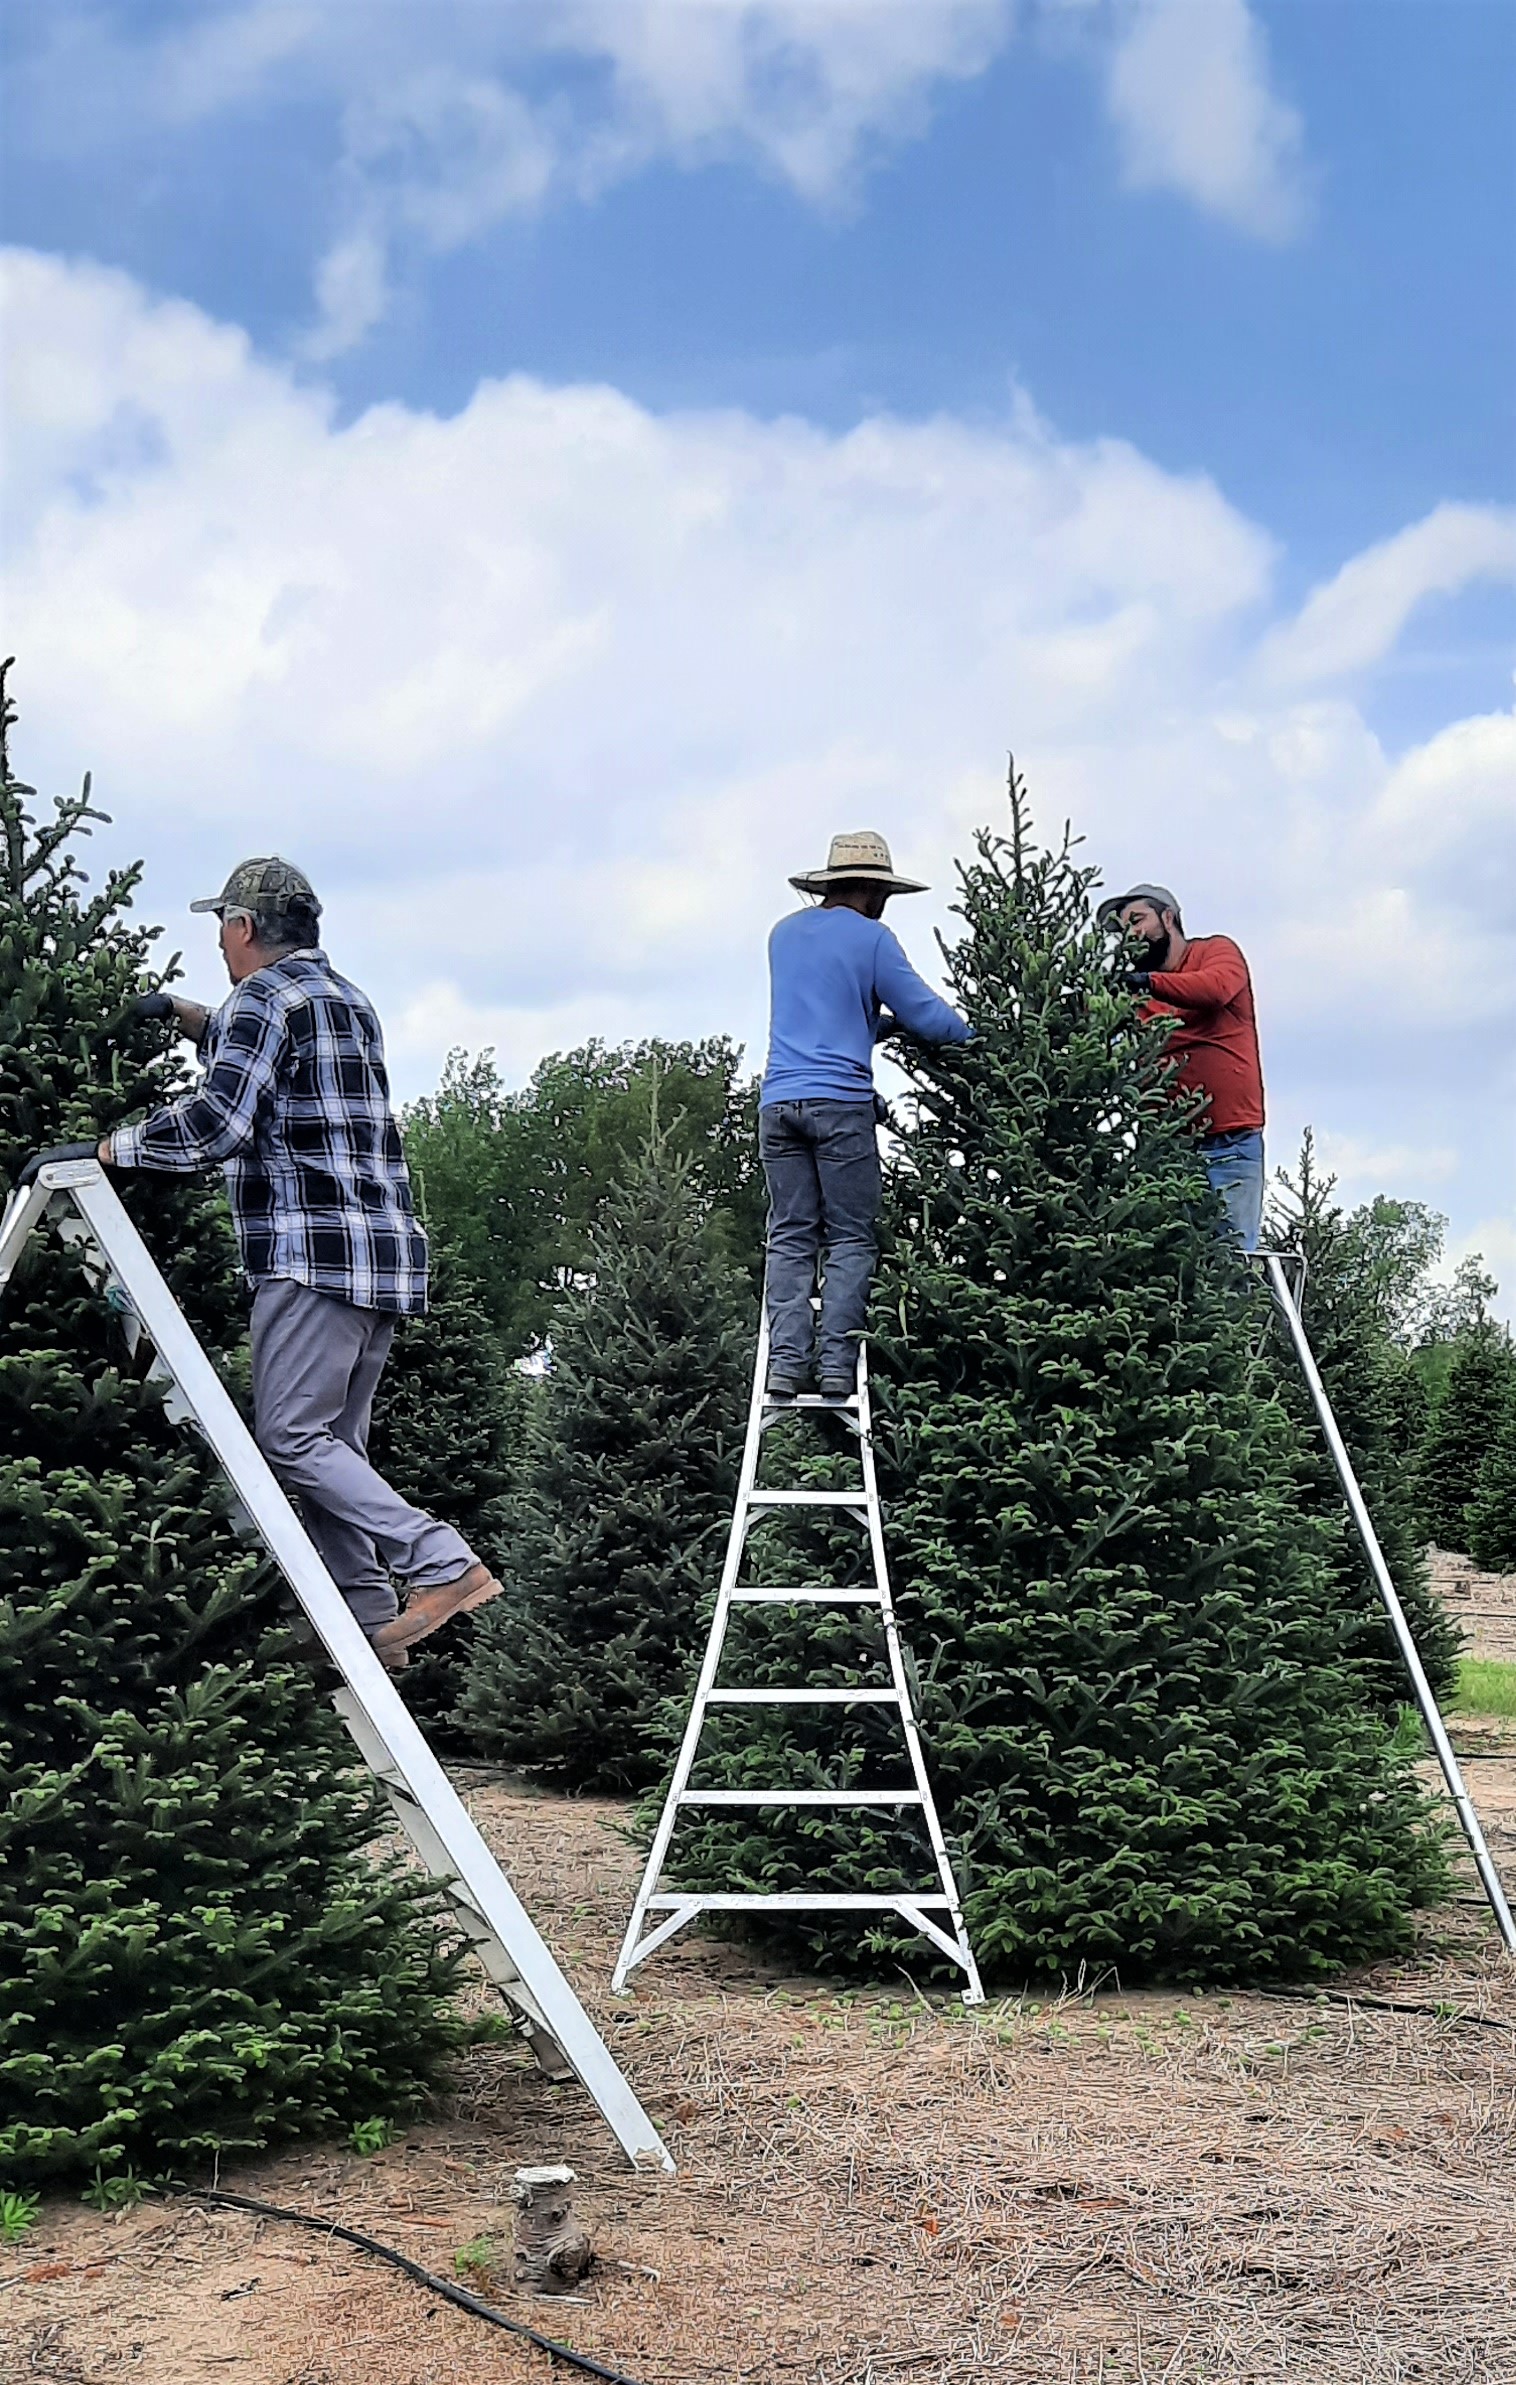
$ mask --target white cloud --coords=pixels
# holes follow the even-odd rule
[[[1309,213],[1309,188],[1302,161],[1303,129],[1300,115],[1272,89],[1265,34],[1244,0],[1130,0],[1116,14],[1120,30],[1106,57],[1106,104],[1121,141],[1126,179],[1133,189],[1173,191],[1249,234],[1284,241],[1301,231]]]
[[[394,403],[340,424],[326,396],[252,354],[245,337],[100,269],[20,254],[6,264],[11,359],[10,592],[24,765],[48,787],[91,765],[117,824],[105,849],[148,854],[147,910],[174,921],[240,850],[292,849],[328,895],[333,940],[389,1016],[401,1085],[423,1088],[450,1042],[494,1039],[522,1072],[543,1044],[653,1032],[762,1034],[764,931],[834,829],[877,825],[934,894],[900,910],[902,933],[927,965],[968,828],[998,816],[1004,749],[1013,744],[1050,829],[1069,815],[1110,877],[1175,883],[1192,929],[1236,933],[1255,966],[1281,1155],[1305,1118],[1373,1156],[1455,1153],[1446,1205],[1466,1217],[1510,1205],[1498,1097],[1516,1013],[1516,811],[1503,799],[1511,722],[1463,720],[1394,760],[1353,702],[1271,681],[1256,665],[1277,562],[1273,542],[1205,479],[1170,474],[1121,441],[1066,442],[1023,401],[995,422],[867,420],[845,434],[736,412],[653,415],[612,388],[492,382],[447,422]],[[198,986],[211,958],[186,920]]]
[[[1350,560],[1328,583],[1313,591],[1296,618],[1275,632],[1262,649],[1261,668],[1277,683],[1303,685],[1361,670],[1380,661],[1399,637],[1414,609],[1429,597],[1453,595],[1482,578],[1516,579],[1516,508],[1444,502],[1423,519]]]

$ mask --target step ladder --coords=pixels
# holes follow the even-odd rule
[[[674,2170],[672,2158],[482,1838],[330,1576],[103,1170],[94,1160],[31,1162],[0,1218],[0,1296],[32,1232],[45,1222],[70,1245],[123,1324],[130,1348],[146,1343],[154,1353],[146,1379],[163,1383],[166,1414],[199,1430],[221,1463],[247,1526],[275,1561],[342,1680],[332,1699],[368,1767],[388,1792],[393,1811],[428,1871],[446,1890],[455,1918],[549,2076],[577,2076],[634,2166]]]
[[[1265,1248],[1249,1255],[1264,1276],[1292,1344],[1403,1663],[1498,1930],[1508,1952],[1516,1953],[1516,1923],[1418,1650],[1318,1368],[1303,1319],[1303,1297],[1307,1271],[1304,1254]]]
[[[983,2002],[983,1993],[923,1757],[918,1722],[903,1659],[888,1573],[872,1437],[866,1344],[860,1347],[855,1394],[840,1402],[813,1395],[778,1401],[767,1395],[768,1335],[766,1315],[760,1331],[744,1453],[724,1565],[707,1645],[684,1735],[613,1977],[613,1991],[626,1994],[630,1972],[701,1913],[892,1914],[913,1926],[963,1971],[965,2004]],[[894,1808],[920,1813],[937,1880],[931,1890],[879,1894],[662,1891],[659,1885],[678,1819],[693,1808]],[[693,1789],[689,1786],[707,1716],[713,1708],[866,1704],[892,1706],[897,1711],[913,1786],[870,1789]],[[791,1608],[810,1606],[871,1608],[880,1618],[888,1681],[871,1687],[772,1688],[716,1685],[732,1610],[739,1605]],[[830,1508],[866,1531],[874,1578],[868,1586],[759,1586],[741,1582],[750,1534],[762,1519],[778,1510]],[[758,1489],[757,1481],[765,1437],[780,1420],[819,1415],[834,1417],[857,1442],[862,1480],[845,1490]]]

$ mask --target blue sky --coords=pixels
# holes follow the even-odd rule
[[[834,828],[876,819],[940,883],[1014,741],[1048,817],[1071,809],[1110,870],[1177,878],[1253,952],[1265,1016],[1277,1149],[1313,1118],[1355,1196],[1390,1188],[1433,1199],[1516,1276],[1511,1024],[1516,1023],[1516,800],[1511,773],[1516,8],[1488,0],[661,0],[228,0],[226,5],[9,0],[3,200],[12,260],[11,600],[25,757],[64,780],[91,763],[165,913],[228,845],[297,840],[322,868],[351,945],[391,1011],[400,1078],[415,1090],[451,1041],[495,1041],[514,1070],[570,1033],[731,1028],[761,1041],[760,934],[796,864]]]

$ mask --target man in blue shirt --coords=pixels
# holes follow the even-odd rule
[[[760,1148],[769,1196],[766,1295],[770,1340],[768,1392],[776,1400],[798,1396],[816,1371],[824,1398],[847,1399],[855,1388],[857,1352],[877,1250],[876,1224],[881,1192],[872,1061],[874,1042],[899,1026],[930,1042],[966,1042],[972,1033],[967,1023],[916,974],[882,916],[889,895],[926,889],[894,872],[888,845],[877,833],[862,832],[833,838],[827,867],[792,878],[790,884],[821,903],[780,920],[770,936],[771,1018],[769,1053],[760,1096]],[[822,1304],[818,1329],[811,1302],[824,1249]]]

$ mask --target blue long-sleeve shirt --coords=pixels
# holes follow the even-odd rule
[[[967,1023],[918,976],[890,928],[841,905],[801,910],[779,921],[770,935],[771,1017],[769,1051],[760,1097],[762,1106],[805,1098],[867,1103],[873,1096],[872,1056],[882,1011],[886,1008],[906,1027],[927,1041],[968,1042],[972,1032]]]

